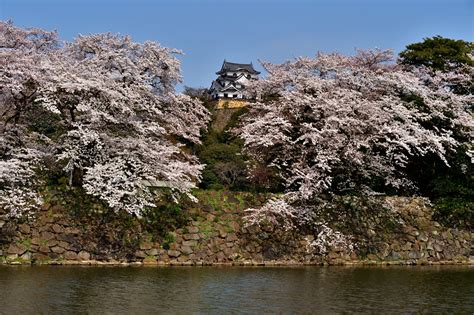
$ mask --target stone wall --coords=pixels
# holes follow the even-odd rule
[[[247,102],[245,100],[231,99],[219,99],[216,103],[215,108],[220,109],[226,109],[241,108],[247,106]]]
[[[221,204],[205,205],[190,210],[190,219],[187,225],[167,234],[161,241],[153,241],[153,236],[135,226],[123,232],[117,227],[108,230],[101,226],[100,220],[85,224],[74,219],[60,207],[44,207],[35,219],[12,221],[0,216],[0,262],[14,264],[26,263],[73,264],[107,264],[130,263],[185,265],[232,264],[245,265],[316,264],[427,264],[450,263],[473,263],[473,232],[444,227],[431,218],[432,210],[420,198],[392,198],[396,209],[394,214],[401,227],[381,236],[376,226],[363,226],[364,233],[350,236],[354,246],[330,246],[324,251],[312,245],[318,237],[317,233],[303,233],[299,231],[282,231],[270,226],[255,226],[245,227],[242,222],[243,212],[247,205],[233,194],[222,192],[217,196]]]
[[[353,235],[344,235],[351,242],[332,245],[328,245],[324,250],[314,244],[318,237],[318,232],[304,235],[297,231],[280,231],[270,226],[244,228],[243,247],[244,257],[259,261],[282,261],[309,264],[432,264],[459,263],[474,263],[474,232],[445,227],[432,219],[433,209],[421,198],[408,198],[396,197],[389,200],[393,205],[395,211],[390,214],[393,220],[399,224],[389,229],[378,221],[372,221],[362,217],[357,227],[349,225],[345,230],[353,231]]]

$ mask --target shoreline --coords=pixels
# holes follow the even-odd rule
[[[81,261],[74,260],[39,262],[33,262],[29,261],[21,262],[17,261],[5,262],[0,262],[0,266],[89,266],[93,267],[100,266],[124,266],[122,267],[133,266],[162,267],[298,267],[311,266],[318,267],[341,266],[380,266],[378,267],[400,266],[474,266],[474,257],[468,260],[424,261],[378,261],[368,260],[336,262],[314,263],[307,263],[287,261],[267,261],[259,262],[253,261],[231,262],[180,262],[176,261],[166,262],[142,262],[138,261],[134,262],[104,261],[91,260]]]

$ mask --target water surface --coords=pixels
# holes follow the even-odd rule
[[[251,314],[274,313],[406,313],[437,313],[474,314],[474,268],[469,266],[455,267],[310,267],[162,267],[89,267],[67,266],[0,266],[0,313],[10,314],[39,313],[97,313],[120,314],[177,313],[247,313]]]

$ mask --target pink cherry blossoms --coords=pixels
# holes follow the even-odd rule
[[[199,179],[202,167],[194,156],[182,149],[184,145],[179,139],[197,143],[209,119],[209,113],[200,102],[187,96],[175,93],[174,86],[181,81],[179,60],[174,56],[180,51],[162,47],[157,42],[134,43],[131,38],[110,34],[81,36],[70,42],[59,42],[56,33],[34,29],[26,30],[18,28],[10,23],[0,22],[0,129],[2,133],[0,145],[2,160],[0,167],[0,204],[8,207],[15,199],[33,205],[38,199],[37,169],[60,166],[69,178],[69,184],[83,187],[87,193],[97,197],[114,209],[139,215],[144,207],[153,205],[154,197],[149,183],[161,182],[176,192],[187,193]],[[19,214],[18,206],[12,213]]]
[[[287,189],[286,199],[290,204],[295,201],[305,202],[325,193],[343,194],[355,190],[370,194],[376,193],[370,183],[378,178],[386,186],[397,189],[415,186],[404,173],[404,169],[411,157],[434,156],[447,164],[446,151],[455,149],[460,143],[453,136],[453,130],[457,130],[472,140],[473,119],[471,110],[473,95],[456,95],[449,86],[454,79],[459,86],[460,82],[468,80],[470,76],[434,74],[423,68],[405,68],[389,63],[392,59],[392,52],[388,50],[357,51],[357,56],[345,56],[338,54],[319,54],[314,58],[301,58],[278,65],[263,62],[269,76],[255,84],[250,92],[258,101],[251,105],[237,132],[245,142],[244,149],[256,163],[267,165],[275,169],[285,182]],[[285,209],[283,216],[294,212],[280,206],[274,209]],[[443,121],[442,128],[432,121]],[[249,219],[260,216],[256,214]]]

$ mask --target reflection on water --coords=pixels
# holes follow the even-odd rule
[[[474,267],[334,267],[284,267],[266,268],[236,267],[157,267],[90,267],[42,266],[24,267],[2,266],[0,270],[0,313],[12,314],[29,313],[131,313],[135,314],[154,313],[330,313],[350,312],[371,313],[474,313]]]

